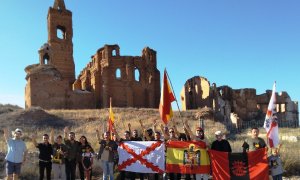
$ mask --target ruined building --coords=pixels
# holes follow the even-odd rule
[[[141,56],[120,56],[120,49],[118,45],[106,45],[96,51],[85,68],[81,72],[75,80],[75,65],[73,55],[73,46],[72,39],[73,35],[72,24],[72,12],[66,9],[64,0],[55,0],[53,7],[49,8],[47,17],[48,27],[48,41],[39,50],[39,63],[27,66],[25,70],[27,74],[26,78],[27,82],[25,89],[25,107],[39,106],[45,109],[79,109],[102,108],[108,107],[110,96],[113,101],[113,106],[122,107],[142,107],[157,108],[159,104],[160,92],[160,73],[157,67],[156,51],[147,47],[143,49]]]
[[[267,89],[266,93],[258,95],[256,93],[256,89],[251,88],[239,89],[233,89],[228,86],[223,86],[217,87],[215,83],[211,85],[207,78],[197,76],[187,80],[181,92],[181,96],[182,108],[184,110],[201,108],[205,107],[212,108],[216,114],[220,114],[224,119],[222,120],[238,124],[240,123],[237,121],[245,121],[249,120],[256,119],[260,113],[266,113],[270,99],[272,91]],[[280,120],[288,122],[295,122],[295,124],[298,124],[299,118],[298,106],[298,102],[292,101],[287,92],[282,92],[280,93],[276,93],[277,115]]]

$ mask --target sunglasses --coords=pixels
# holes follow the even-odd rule
[[[169,131],[169,133],[174,133],[174,131]]]

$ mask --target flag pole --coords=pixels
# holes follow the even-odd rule
[[[180,110],[176,96],[174,92],[173,86],[170,78],[167,72],[166,67],[165,70],[167,77],[169,80],[172,90],[173,93],[175,98],[176,103],[179,113],[180,118],[183,124],[184,124],[183,120],[182,119],[181,110]]]

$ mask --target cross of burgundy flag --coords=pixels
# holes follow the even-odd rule
[[[264,127],[267,132],[267,142],[270,147],[270,148],[277,147],[279,143],[279,139],[278,124],[276,115],[276,81],[273,86],[272,94],[270,100],[267,111],[264,124]]]
[[[163,142],[159,141],[128,141],[124,142],[119,143],[118,153],[119,157],[118,169],[123,171],[127,171],[145,173],[163,173],[165,170],[165,146]]]

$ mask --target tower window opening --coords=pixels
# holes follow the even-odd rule
[[[116,56],[117,54],[115,48],[112,52],[112,56]]]
[[[43,57],[43,64],[47,64],[45,65],[49,64],[50,58],[48,54],[45,54]]]
[[[57,26],[57,38],[62,39],[66,39],[66,32],[65,27],[61,26]]]

